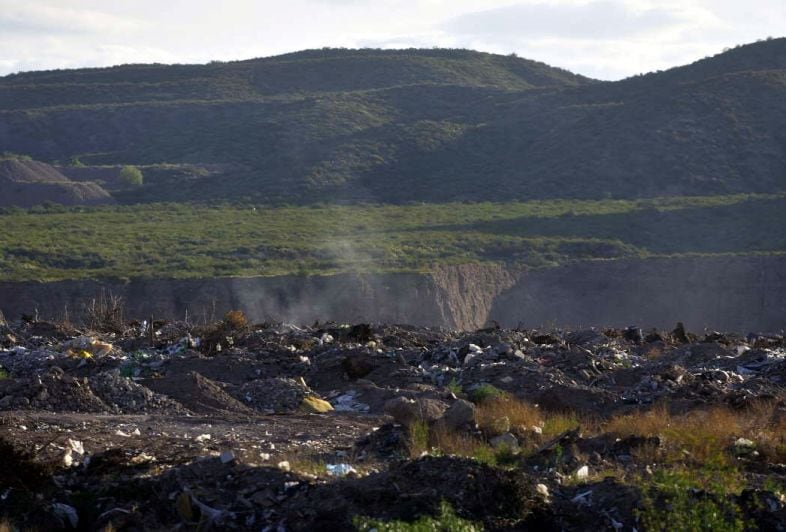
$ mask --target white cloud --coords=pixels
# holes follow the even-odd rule
[[[731,46],[771,35],[782,36],[786,27],[786,3],[782,0],[627,0],[229,0],[132,0],[0,0],[0,74],[21,70],[86,66],[103,66],[125,62],[201,62],[256,57],[325,46],[431,47],[438,46],[472,48],[486,51],[517,54],[598,78],[615,79],[633,74],[688,63]]]
[[[51,34],[70,33],[83,34],[87,33],[98,34],[109,32],[118,32],[139,31],[143,26],[142,22],[132,18],[116,16],[110,13],[97,10],[68,7],[63,7],[57,3],[38,2],[32,1],[24,2],[2,1],[0,5],[0,31],[6,34]]]
[[[678,11],[661,8],[651,8],[637,9],[621,2],[605,0],[586,4],[538,3],[521,3],[462,15],[448,22],[445,26],[450,33],[480,37],[525,39],[549,37],[604,39],[639,34],[668,27],[681,22],[684,15]]]

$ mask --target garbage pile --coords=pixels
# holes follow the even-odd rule
[[[726,334],[710,331],[695,336],[681,324],[671,331],[627,329],[453,331],[436,328],[359,324],[251,324],[235,313],[218,324],[132,322],[123,332],[91,331],[42,322],[26,321],[4,325],[0,331],[0,460],[14,460],[22,475],[28,468],[37,491],[16,482],[1,494],[0,511],[31,527],[143,529],[199,526],[247,530],[309,530],[319,526],[343,529],[361,526],[352,516],[391,520],[439,515],[445,503],[469,521],[491,529],[537,528],[579,530],[595,527],[628,530],[638,526],[645,493],[618,479],[596,478],[597,472],[634,463],[637,457],[665,445],[659,436],[588,436],[572,425],[556,431],[538,419],[523,425],[504,416],[484,421],[478,408],[487,397],[512,398],[539,411],[596,420],[665,408],[673,415],[713,406],[746,409],[766,402],[775,420],[786,417],[786,341],[782,333]],[[760,486],[734,503],[765,525],[786,516],[786,498],[763,486],[763,478],[786,479],[786,465],[762,462],[757,441],[740,435],[727,442],[730,455],[748,465]],[[448,434],[458,449],[464,441],[482,442],[485,457],[445,456],[434,450],[434,437]],[[50,483],[41,480],[41,462],[53,473]],[[645,468],[634,469],[636,475],[653,475]]]

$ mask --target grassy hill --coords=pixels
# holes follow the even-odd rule
[[[525,59],[459,50],[316,50],[257,60],[201,65],[130,65],[111,68],[24,73],[0,78],[0,148],[47,161],[67,161],[74,157],[89,165],[212,165],[225,171],[150,182],[142,189],[114,194],[121,202],[247,200],[259,203],[504,201],[563,197],[589,199],[776,192],[786,189],[786,98],[786,38],[741,47],[685,67],[613,83],[601,83]]]
[[[122,205],[69,209],[55,206],[0,210],[0,280],[13,281],[84,278],[193,277],[330,273],[341,271],[419,271],[444,263],[501,262],[543,268],[571,261],[697,254],[780,254],[786,251],[786,38],[741,47],[687,66],[612,83],[595,81],[530,60],[461,50],[315,50],[264,59],[203,65],[128,65],[111,68],[24,73],[0,78],[0,151],[23,153],[56,166],[17,157],[0,182],[0,194],[8,203],[12,186],[53,186],[51,176],[73,189],[101,188]],[[138,165],[144,174],[144,186],[128,187],[118,176],[124,164]]]

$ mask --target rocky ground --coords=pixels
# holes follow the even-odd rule
[[[150,529],[331,530],[512,530],[700,530],[786,530],[786,341],[781,334],[690,334],[680,325],[672,331],[612,330],[541,331],[488,329],[469,332],[399,326],[248,324],[240,313],[229,313],[221,323],[202,325],[170,322],[94,323],[90,330],[29,319],[0,326],[0,514],[12,529],[146,530]]]

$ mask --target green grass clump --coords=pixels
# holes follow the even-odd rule
[[[463,388],[461,384],[457,380],[454,376],[446,386],[449,391],[455,395],[459,395],[463,392]]]
[[[651,482],[644,490],[643,508],[639,515],[642,524],[647,531],[669,531],[674,530],[728,532],[741,532],[750,528],[743,518],[742,512],[738,505],[731,500],[733,486],[738,484],[735,471],[719,470],[710,466],[699,469],[676,469],[656,471]]]
[[[457,515],[449,503],[442,501],[440,509],[440,513],[437,517],[423,516],[414,522],[396,521],[383,521],[360,516],[354,518],[353,523],[358,531],[367,532],[374,530],[378,532],[481,532],[483,529],[482,525],[462,518]]]
[[[424,452],[428,451],[430,447],[429,442],[430,430],[427,422],[420,420],[414,422],[408,427],[409,437],[409,447],[410,455],[415,458],[419,456]]]
[[[474,403],[479,404],[491,399],[503,398],[506,395],[504,391],[488,383],[485,383],[471,391],[471,399]]]

